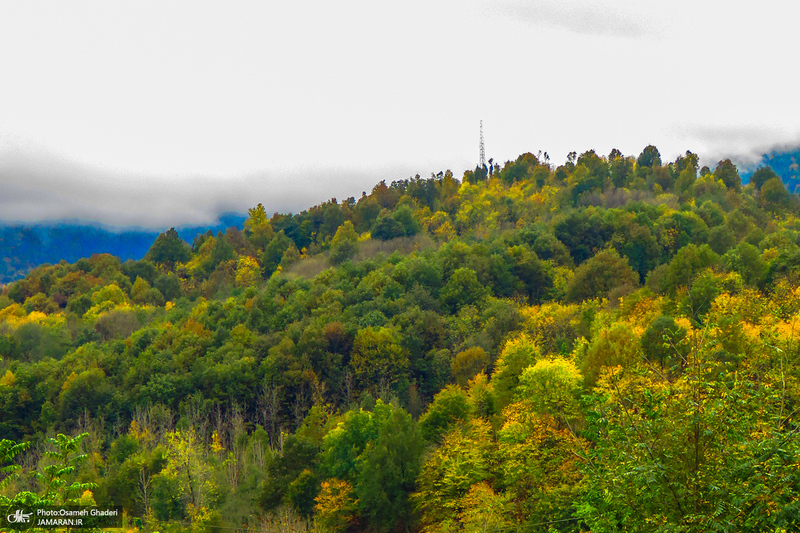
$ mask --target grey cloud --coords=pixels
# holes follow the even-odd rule
[[[643,15],[622,11],[610,4],[602,5],[571,1],[543,0],[524,1],[518,0],[501,0],[496,3],[501,13],[516,20],[538,25],[557,27],[579,34],[609,36],[637,39],[657,36],[656,26]]]
[[[214,223],[221,212],[243,212],[259,203],[263,203],[268,212],[297,212],[334,197],[360,196],[361,190],[370,190],[381,178],[396,179],[409,175],[402,168],[373,169],[369,171],[352,171],[345,169],[303,169],[286,172],[268,171],[235,177],[138,175],[95,167],[77,162],[45,150],[16,146],[0,147],[0,222],[28,222],[70,220],[91,221],[118,227],[136,226],[148,228],[163,228],[171,226]]]
[[[785,129],[761,125],[710,126],[706,125],[689,125],[675,128],[674,132],[683,136],[693,143],[704,146],[701,155],[703,164],[713,167],[718,161],[729,158],[736,162],[740,167],[747,168],[755,166],[761,159],[762,155],[773,150],[780,151],[800,146],[800,136],[796,133],[788,133]]]

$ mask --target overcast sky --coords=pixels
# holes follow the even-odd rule
[[[357,1],[234,1],[40,2],[0,1],[0,220],[84,219],[119,225],[165,226],[212,221],[220,211],[243,211],[261,202],[271,211],[297,211],[333,197],[359,196],[377,183],[451,169],[458,176],[478,162],[478,122],[483,119],[486,154],[501,163],[527,151],[546,151],[559,165],[570,151],[607,153],[614,147],[635,156],[648,144],[655,144],[667,160],[690,148],[711,166],[723,156],[751,157],[777,145],[800,145],[800,100],[797,95],[796,67],[798,4],[766,0],[757,2],[557,0]]]

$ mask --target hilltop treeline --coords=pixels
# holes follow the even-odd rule
[[[795,340],[800,322],[800,201],[768,166],[757,170],[746,187],[730,160],[702,169],[691,151],[668,163],[649,145],[640,155],[573,153],[558,167],[531,153],[492,168],[476,168],[457,179],[450,173],[380,184],[359,199],[332,200],[295,215],[267,215],[261,204],[251,209],[243,229],[202,235],[188,245],[173,229],[158,236],[141,262],[104,255],[39,267],[0,295],[0,473],[3,502],[93,502],[123,505],[136,528],[165,530],[239,528],[284,531],[314,527],[328,531],[778,531],[798,528],[798,347]]]

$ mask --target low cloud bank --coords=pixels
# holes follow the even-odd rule
[[[380,179],[393,180],[408,177],[409,169],[393,168],[363,170],[304,168],[260,172],[247,175],[223,177],[207,176],[167,176],[137,175],[121,170],[97,168],[44,150],[7,146],[0,150],[0,221],[6,224],[70,220],[91,221],[114,227],[166,228],[172,226],[215,224],[221,213],[246,211],[259,203],[263,203],[268,212],[297,212],[332,198],[359,197],[363,190],[369,191]]]

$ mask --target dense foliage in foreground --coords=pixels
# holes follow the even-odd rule
[[[244,229],[198,237],[190,248],[173,230],[160,235],[143,261],[125,261],[106,255],[40,268],[5,290],[0,301],[0,502],[93,502],[123,505],[133,527],[161,530],[243,528],[282,531],[312,527],[328,531],[787,531],[799,527],[797,329],[800,325],[800,225],[797,200],[768,167],[756,171],[745,188],[730,160],[700,170],[692,152],[666,165],[651,145],[636,158],[587,152],[554,169],[529,153],[506,165],[466,172],[461,183],[450,174],[378,185],[361,199],[333,200],[296,215],[266,215],[261,205],[251,210]]]

